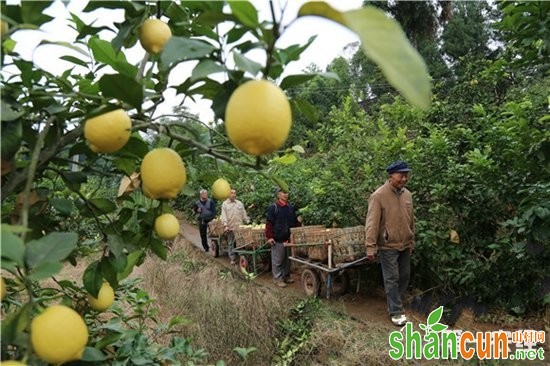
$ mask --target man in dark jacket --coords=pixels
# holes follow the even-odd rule
[[[300,226],[296,214],[294,206],[288,202],[289,194],[279,188],[276,192],[277,196],[277,201],[269,206],[267,210],[267,214],[266,227],[265,231],[267,240],[271,247],[272,274],[276,285],[280,287],[286,287],[288,283],[294,282],[290,277],[290,270],[289,249],[283,245],[290,241],[290,228]]]
[[[396,325],[401,326],[407,322],[402,301],[402,297],[406,290],[410,279],[410,257],[414,248],[414,220],[412,194],[405,187],[409,179],[410,169],[406,162],[398,161],[385,168],[389,176],[385,184],[372,193],[368,202],[368,209],[365,228],[365,240],[367,259],[374,260],[377,256],[380,261],[391,321]]]
[[[208,223],[215,217],[216,213],[216,205],[214,200],[208,198],[208,192],[203,188],[200,192],[200,199],[195,202],[194,207],[194,211],[198,216],[198,221],[199,229],[202,245],[205,251],[208,252],[209,246],[207,240],[207,233]]]

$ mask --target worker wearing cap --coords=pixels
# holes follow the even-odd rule
[[[372,193],[368,201],[368,209],[365,228],[365,241],[367,256],[369,260],[379,259],[381,265],[388,308],[392,322],[396,325],[401,326],[405,324],[407,320],[404,311],[402,297],[408,287],[410,276],[410,259],[414,246],[414,220],[412,194],[405,186],[409,179],[410,169],[405,161],[397,161],[386,168],[388,179],[385,183]]]

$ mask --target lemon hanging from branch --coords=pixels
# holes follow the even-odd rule
[[[115,296],[114,291],[108,282],[104,282],[101,287],[97,299],[90,294],[88,294],[88,301],[92,309],[93,309],[99,312],[102,312],[106,310],[113,304]]]
[[[127,113],[122,109],[117,109],[88,119],[85,123],[84,130],[84,136],[93,152],[113,153],[121,149],[129,140],[131,132],[131,120]]]
[[[159,237],[165,240],[172,240],[178,235],[180,231],[180,227],[178,219],[172,214],[167,213],[159,216],[155,219],[155,223],[154,225],[155,231]]]
[[[157,54],[161,52],[168,41],[172,35],[170,28],[167,24],[162,21],[158,19],[148,19],[143,23],[139,29],[139,39],[140,43],[145,50],[150,53]]]
[[[228,181],[222,178],[219,178],[213,183],[212,188],[212,196],[217,200],[224,200],[228,198],[230,194],[231,190],[230,183],[229,185]]]
[[[146,154],[142,162],[141,167],[142,190],[147,197],[155,199],[173,199],[181,192],[186,182],[186,170],[182,159],[175,151],[169,148],[158,148],[152,150]]]
[[[38,357],[47,362],[53,364],[58,364],[81,359],[88,340],[88,330],[82,317],[75,311],[67,306],[59,305],[54,305],[47,308],[40,314],[31,321],[30,332],[31,343],[34,350]]]
[[[225,125],[227,134],[232,144],[241,151],[256,156],[264,155],[278,150],[285,142],[289,134],[292,123],[292,117],[290,104],[286,95],[279,87],[266,80],[253,80],[240,85],[233,93],[228,102],[225,113]]]

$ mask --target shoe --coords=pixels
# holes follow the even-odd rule
[[[287,284],[283,281],[275,281],[276,286],[283,288],[287,287]]]
[[[284,281],[284,283],[289,284],[291,284],[295,282],[292,278],[285,278]]]
[[[392,323],[397,326],[404,326],[407,321],[406,315],[402,314],[400,315],[392,316],[391,319]]]

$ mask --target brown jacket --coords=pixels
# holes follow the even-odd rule
[[[414,248],[414,220],[412,196],[411,192],[405,188],[401,192],[397,192],[395,188],[387,181],[384,185],[380,186],[376,191],[371,194],[368,204],[368,210],[365,227],[365,242],[367,255],[376,254],[378,250],[391,249],[401,250]]]

